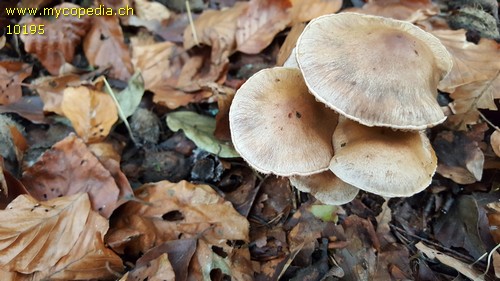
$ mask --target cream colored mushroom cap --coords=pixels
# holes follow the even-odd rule
[[[310,94],[303,80],[300,70],[292,68],[276,67],[274,68],[261,70],[246,81],[237,92],[230,108],[229,116],[231,136],[235,148],[240,154],[253,168],[264,173],[271,173],[282,176],[301,175],[308,175],[327,170],[333,153],[331,139],[338,120],[338,114],[321,103],[316,101],[314,96]]]
[[[333,136],[333,142],[335,153],[329,168],[343,181],[366,191],[387,197],[403,197],[410,196],[423,190],[430,184],[437,167],[437,159],[428,139],[423,132],[405,131],[396,131],[389,128],[379,127],[368,127],[342,117]]]
[[[298,190],[312,194],[318,200],[325,204],[334,205],[340,205],[345,204],[353,200],[359,192],[359,189],[342,181],[329,170],[320,173],[308,176],[294,176],[290,177],[290,183],[298,189]]]
[[[367,126],[380,126],[412,130],[419,130],[442,123],[446,118],[436,100],[438,82],[451,70],[452,64],[451,56],[437,38],[410,23],[387,18],[351,13],[341,13],[318,17],[308,24],[298,40],[296,48],[297,61],[310,91],[319,100],[343,115]]]

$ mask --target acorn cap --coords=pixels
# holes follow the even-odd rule
[[[389,128],[379,127],[367,127],[348,119],[341,117],[333,138],[335,154],[331,161],[330,168],[341,180],[363,190],[383,196],[390,197],[403,197],[410,196],[423,190],[430,184],[437,167],[437,159],[428,139],[423,132],[407,131],[396,131]]]
[[[297,61],[310,91],[319,100],[343,115],[367,126],[381,126],[399,129],[418,130],[433,126],[443,122],[446,118],[436,100],[438,82],[451,70],[452,64],[451,56],[437,38],[410,23],[387,18],[351,13],[342,13],[318,17],[308,24],[298,40],[296,48]]]
[[[244,159],[255,169],[264,173],[271,173],[282,176],[301,175],[308,175],[327,170],[333,153],[331,138],[337,122],[338,114],[317,101],[309,92],[303,80],[300,70],[292,68],[276,67],[274,68],[261,70],[246,81],[237,92],[230,108],[229,116],[231,136],[235,148]]]
[[[308,176],[293,176],[289,178],[291,184],[297,188],[298,190],[312,194],[318,200],[325,204],[334,205],[341,205],[350,202],[355,198],[359,191],[359,189],[342,181],[329,170],[320,173]]]

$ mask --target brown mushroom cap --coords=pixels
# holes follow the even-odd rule
[[[436,100],[438,82],[451,70],[452,64],[451,56],[437,38],[410,23],[381,17],[349,13],[326,15],[315,19],[308,24],[298,40],[296,48],[297,61],[310,91],[319,100],[343,115],[367,126],[381,126],[402,129],[419,130],[442,123],[446,118]]]
[[[333,153],[331,138],[337,122],[338,114],[315,100],[314,96],[310,94],[303,80],[300,70],[292,68],[277,67],[262,70],[255,74],[244,83],[237,92],[231,105],[229,115],[231,136],[235,148],[246,161],[257,170],[264,173],[271,173],[282,176],[301,175],[308,175],[327,170]]]
[[[290,177],[290,183],[298,189],[298,190],[312,194],[318,200],[325,204],[334,205],[341,205],[350,202],[355,198],[359,191],[359,189],[342,181],[329,170],[320,173],[308,176],[294,176]]]
[[[407,131],[396,131],[389,128],[379,127],[367,127],[348,119],[342,117],[333,136],[333,142],[335,154],[331,162],[330,168],[342,181],[369,192],[388,197],[410,196],[423,190],[430,184],[437,167],[437,159],[428,139],[423,132]]]

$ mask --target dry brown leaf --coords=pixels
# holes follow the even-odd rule
[[[143,0],[134,0],[134,15],[129,15],[127,24],[134,26],[143,26],[147,28],[150,32],[155,32],[161,29],[161,27],[167,23],[171,16],[171,12],[163,5],[159,2]]]
[[[500,157],[500,131],[496,130],[492,133],[492,134],[490,138],[490,143],[493,150],[495,154],[499,157]]]
[[[99,211],[104,217],[109,217],[113,211],[118,207],[120,203],[118,203],[120,191],[111,172],[105,168],[81,140],[72,134],[56,144],[49,150],[44,153],[37,162],[27,169],[23,174],[22,181],[32,196],[40,200],[47,200],[58,197],[83,192],[87,192],[90,197],[93,209]]]
[[[24,43],[24,48],[26,52],[33,54],[37,57],[45,68],[53,75],[58,75],[61,66],[66,62],[72,62],[75,53],[75,49],[80,43],[83,37],[87,32],[90,26],[89,17],[61,16],[51,21],[45,18],[38,17],[36,18],[30,18],[26,17],[21,20],[20,24],[28,26],[35,26],[44,25],[44,30],[43,34],[38,33],[34,34],[21,34],[20,38]],[[76,9],[81,8],[77,5],[68,3],[64,3],[53,8],[56,9]]]
[[[205,10],[194,22],[194,29],[199,43],[207,45],[212,47],[211,59],[213,63],[217,65],[225,63],[230,55],[234,53],[236,49],[236,25],[237,19],[245,13],[249,6],[249,2],[238,2],[232,7],[221,11],[213,10]],[[187,26],[184,32],[184,48],[189,49],[197,45],[190,26]]]
[[[291,14],[292,20],[294,24],[307,22],[317,17],[328,14],[332,14],[338,12],[341,8],[344,0],[291,0],[292,4]]]
[[[72,196],[57,198],[44,202],[40,202],[30,196],[22,195],[15,199],[6,209],[1,211],[0,220],[2,227],[2,232],[0,236],[2,254],[0,258],[0,265],[2,270],[11,271],[27,274],[34,273],[37,277],[33,280],[40,280],[52,277],[55,269],[58,275],[67,276],[65,270],[70,270],[81,260],[79,256],[87,254],[89,247],[81,247],[93,243],[99,243],[99,235],[101,240],[101,252],[89,262],[86,269],[93,268],[101,268],[91,278],[110,278],[110,272],[102,269],[108,265],[112,268],[121,268],[121,260],[108,249],[103,248],[102,235],[108,231],[108,221],[90,209],[90,202],[86,194],[76,194]]]
[[[153,184],[147,184],[136,190],[136,196],[144,202],[128,202],[117,217],[116,225],[107,240],[110,245],[114,245],[113,237],[123,237],[120,232],[130,233],[130,229],[137,231],[142,235],[130,237],[129,243],[119,243],[120,247],[115,249],[120,253],[126,248],[128,254],[135,255],[145,252],[155,246],[168,241],[175,240],[182,236],[184,238],[199,238],[199,244],[188,271],[189,276],[207,276],[212,267],[217,267],[237,280],[251,280],[251,269],[248,248],[244,247],[238,248],[229,240],[240,240],[248,242],[248,221],[234,210],[230,202],[225,201],[210,187],[206,185],[196,185],[183,181],[176,183],[164,181]],[[212,251],[216,248],[224,252],[227,256],[223,258]],[[204,280],[195,277],[188,280]]]
[[[31,86],[36,90],[43,102],[43,110],[46,112],[53,112],[59,115],[64,115],[61,108],[61,104],[63,99],[63,94],[64,90],[68,87],[76,87],[81,85],[80,78],[77,74],[73,74],[66,75],[55,77],[50,76],[38,78],[31,83]]]
[[[277,33],[283,30],[291,21],[291,15],[289,9],[291,6],[290,0],[250,0],[248,10],[238,18],[236,24],[237,25],[236,36],[237,50],[244,53],[251,54],[256,54],[260,52],[270,44]]]
[[[32,122],[36,124],[44,124],[48,123],[43,112],[43,104],[39,96],[25,96],[16,102],[5,106],[0,105],[0,113],[15,113]]]
[[[21,82],[27,77],[31,75],[32,70],[32,66],[21,62],[11,61],[2,61],[0,64],[0,105],[10,104],[20,99],[22,95]]]
[[[110,77],[124,81],[128,81],[133,72],[133,69],[129,50],[124,41],[123,33],[117,16],[96,16],[92,18],[92,25],[90,30],[84,40],[83,45],[83,49],[90,64],[96,66],[111,66]]]
[[[430,0],[370,0],[360,8],[350,8],[343,10],[346,12],[355,12],[386,17],[412,22],[421,21],[439,13],[439,7]]]
[[[162,254],[157,258],[149,262],[145,265],[137,268],[130,272],[128,278],[124,280],[132,281],[133,280],[150,280],[154,281],[159,280],[157,281],[164,280],[175,280],[175,274],[171,265],[167,254]]]
[[[292,50],[295,48],[298,38],[301,34],[305,27],[305,23],[298,23],[293,25],[291,29],[281,47],[278,53],[276,60],[276,65],[279,66],[283,66],[284,64],[291,55],[292,54]]]
[[[216,66],[210,65],[211,68],[207,71],[202,70],[208,63],[206,56],[203,54],[189,56],[182,48],[170,42],[163,42],[154,44],[135,46],[133,48],[133,63],[136,69],[141,71],[145,84],[145,89],[152,91],[154,94],[154,102],[164,105],[172,109],[209,97],[211,93],[207,91],[189,94],[185,93],[200,90],[202,84],[216,80],[225,73]]]
[[[87,142],[97,142],[103,140],[109,133],[113,125],[118,119],[118,114],[116,106],[112,98],[108,94],[98,91],[92,90],[84,86],[74,87],[65,88],[63,99],[61,104],[61,108],[65,116],[70,120],[78,135],[83,138]]]

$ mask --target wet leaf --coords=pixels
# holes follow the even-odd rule
[[[111,66],[110,75],[113,78],[128,81],[132,75],[133,71],[130,54],[127,45],[125,45],[124,40],[123,33],[118,20],[118,16],[96,16],[92,18],[92,25],[90,30],[84,40],[83,47],[85,54],[90,64],[96,66]]]
[[[113,253],[109,249],[105,249],[102,240],[102,236],[108,229],[108,221],[90,209],[90,202],[86,194],[76,194],[72,196],[59,198],[44,202],[40,202],[29,196],[23,195],[15,199],[2,213],[0,217],[2,228],[2,250],[3,254],[0,258],[0,263],[2,270],[13,271],[26,274],[34,273],[34,280],[40,280],[46,278],[60,277],[72,279],[68,276],[89,276],[89,268],[93,268],[92,273],[93,278],[107,278],[111,276],[106,266],[121,271],[121,260]],[[94,253],[92,259],[86,260],[87,274],[80,275],[82,268],[77,269],[89,252]],[[94,251],[88,245],[99,245],[99,252]]]
[[[269,45],[277,33],[284,29],[291,21],[291,17],[288,9],[291,8],[290,0],[250,0],[248,9],[237,19],[236,24],[237,25],[236,36],[237,50],[244,53],[251,54],[257,54]]]
[[[90,25],[90,21],[89,17],[61,16],[55,19],[51,20],[42,17],[32,18],[26,17],[19,23],[31,28],[43,25],[43,35],[39,30],[34,34],[21,34],[20,38],[24,43],[24,48],[26,52],[34,54],[40,61],[45,68],[53,75],[58,75],[60,68],[64,63],[72,61],[75,54],[75,50],[89,29]],[[64,3],[53,8],[54,9],[79,9],[80,6],[70,3]]]
[[[78,87],[69,87],[64,90],[64,96],[61,104],[61,108],[65,116],[70,120],[78,135],[83,138],[86,142],[96,142],[104,139],[109,133],[113,125],[118,119],[118,114],[116,106],[113,100],[109,95],[99,91],[96,91],[84,86]]]
[[[118,205],[117,203],[120,191],[110,171],[105,168],[81,140],[72,134],[61,141],[57,143],[49,150],[42,155],[38,161],[24,172],[22,180],[31,195],[40,200],[48,200],[59,197],[84,192],[88,193],[94,210],[99,211],[104,217],[109,217],[113,211]]]
[[[176,131],[182,129],[186,136],[194,142],[200,148],[217,155],[220,157],[232,158],[239,157],[239,155],[234,149],[231,144],[225,143],[217,140],[213,134],[216,122],[215,119],[210,117],[201,115],[193,112],[183,112],[181,111],[168,114],[167,117],[167,124],[171,130]]]
[[[0,105],[4,105],[9,104],[15,102],[21,98],[22,94],[21,86],[21,82],[27,77],[31,75],[32,70],[32,66],[25,64],[21,62],[13,61],[2,61],[0,64]]]

